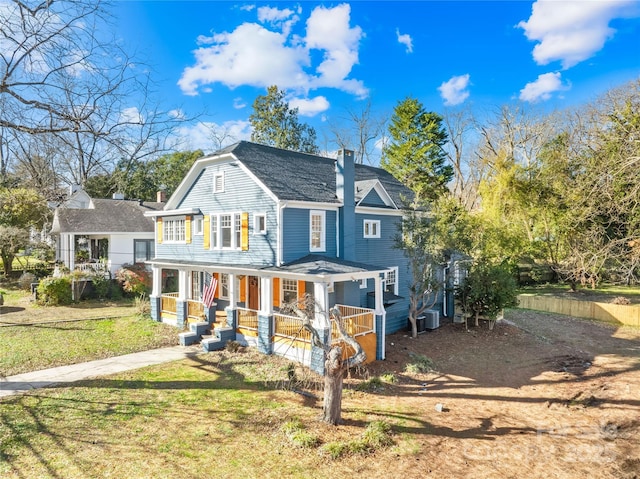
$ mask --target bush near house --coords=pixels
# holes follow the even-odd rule
[[[116,280],[121,286],[125,293],[139,296],[150,292],[152,283],[152,277],[144,264],[136,263],[138,264],[125,265],[116,272]]]
[[[63,277],[51,277],[42,279],[37,288],[37,304],[50,306],[55,305],[65,305],[73,303],[72,302],[71,278],[65,276]]]

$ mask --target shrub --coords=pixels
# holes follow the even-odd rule
[[[433,361],[429,358],[421,354],[413,353],[409,353],[410,358],[410,362],[407,363],[405,367],[405,372],[413,374],[426,373],[430,372],[434,370],[434,366]]]
[[[73,303],[72,302],[71,280],[67,277],[51,277],[41,280],[37,289],[37,303],[43,305],[64,305]]]
[[[144,294],[135,298],[134,303],[134,308],[138,316],[145,317],[151,315],[151,307],[149,299]]]
[[[93,285],[94,290],[95,294],[98,299],[106,299],[110,297],[112,290],[112,286],[111,279],[107,277],[102,273],[95,273],[90,278]]]
[[[126,293],[138,295],[147,294],[150,292],[152,279],[150,274],[144,264],[135,264],[131,265],[123,265],[123,267],[116,272],[116,279]]]

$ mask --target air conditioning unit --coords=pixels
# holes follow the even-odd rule
[[[423,312],[425,328],[431,330],[439,328],[440,324],[439,323],[439,312],[435,310],[427,310]]]

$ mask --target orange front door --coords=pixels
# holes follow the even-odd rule
[[[249,286],[248,289],[248,308],[254,310],[259,310],[259,278],[254,276],[249,276],[248,279]]]

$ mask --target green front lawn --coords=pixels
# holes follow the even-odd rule
[[[7,376],[42,369],[130,353],[160,347],[176,345],[178,341],[178,330],[171,326],[154,322],[149,319],[141,319],[132,312],[134,308],[130,307],[130,316],[116,318],[66,322],[50,322],[27,326],[0,326],[0,373]],[[53,315],[57,308],[51,307],[47,308]]]

